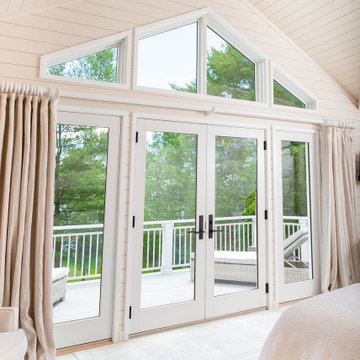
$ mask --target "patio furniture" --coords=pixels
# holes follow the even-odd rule
[[[59,301],[63,301],[65,300],[66,292],[66,287],[69,270],[69,268],[65,267],[60,267],[58,268],[53,268],[52,273],[52,278],[53,286],[52,290],[53,304]]]
[[[0,360],[23,360],[27,350],[28,344],[27,339],[25,333],[22,329],[18,329],[18,308],[12,307],[2,307],[0,310]]]
[[[214,251],[214,280],[223,281],[253,283],[257,283],[257,256],[256,251],[248,251]],[[284,254],[284,282],[288,283],[306,280],[310,279],[310,272],[308,263],[304,262],[294,254],[295,250],[305,243],[308,239],[308,229],[300,229],[283,242]],[[194,281],[194,264],[195,254],[191,252],[190,259],[190,275],[191,281]]]

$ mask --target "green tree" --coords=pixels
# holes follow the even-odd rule
[[[104,213],[104,205],[106,174],[107,148],[108,135],[106,131],[101,131],[93,127],[64,125],[58,123],[56,135],[56,157],[55,180],[54,211],[54,225],[87,224],[92,224],[103,223]]]
[[[221,49],[211,48],[207,56],[207,94],[217,96],[247,100],[255,100],[255,65],[241,53],[228,43],[224,43]],[[196,93],[196,79],[189,84],[186,84],[184,88],[171,83],[171,88],[175,90]]]
[[[117,59],[118,47],[112,48],[99,52],[74,60],[68,61],[68,62],[52,66],[48,69],[48,73],[53,75],[62,76],[100,81],[112,82],[116,82],[117,72]]]

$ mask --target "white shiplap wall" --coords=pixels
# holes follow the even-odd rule
[[[338,81],[355,100],[360,100],[360,0],[318,0],[314,1],[308,0],[300,1],[278,0],[248,0],[254,5],[280,29],[287,35],[332,76]]]
[[[183,101],[174,95],[162,96],[149,93],[137,93],[133,91],[104,89],[98,87],[59,83],[39,79],[39,56],[50,52],[133,28],[137,26],[149,23],[206,7],[210,7],[255,45],[319,99],[320,110],[316,116],[333,119],[353,121],[360,120],[359,112],[343,91],[328,75],[255,9],[244,0],[224,0],[221,4],[216,0],[133,0],[107,0],[101,1],[89,0],[63,3],[55,8],[50,7],[41,11],[0,21],[0,79],[44,84],[58,87],[64,90],[88,92],[117,96],[140,97],[144,99]],[[106,103],[84,100],[62,99],[61,104],[131,111],[151,112],[181,116],[204,116],[188,111],[184,111]],[[127,211],[129,183],[130,137],[127,144],[123,191],[125,202],[125,210],[121,243],[122,254],[121,261],[122,273],[121,284],[125,286],[127,231],[128,215]],[[284,115],[307,116],[296,111],[280,110],[272,110],[268,108],[260,108],[265,112],[274,112]],[[243,121],[238,116],[211,116],[220,120]],[[195,100],[186,100],[187,103],[213,105],[217,101]],[[256,107],[241,106],[242,110],[257,111]],[[259,121],[264,124],[280,124],[267,120]],[[248,123],[257,121],[253,119],[243,119]],[[120,301],[124,312],[124,297]],[[228,107],[239,109],[239,105]],[[224,106],[224,102],[218,101]]]

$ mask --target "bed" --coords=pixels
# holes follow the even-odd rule
[[[313,297],[300,302],[291,307],[284,312],[274,327],[267,340],[261,353],[260,360],[351,360],[360,359],[360,283]]]

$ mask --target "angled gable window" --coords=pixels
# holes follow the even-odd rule
[[[51,75],[62,76],[81,79],[85,79],[99,81],[112,82],[114,83],[118,81],[118,59],[119,47],[117,46],[112,48],[97,52],[93,54],[51,66],[47,69],[47,73]]]
[[[255,63],[250,60],[234,47],[227,42],[209,27],[207,29],[207,94],[229,98],[248,100],[255,101]]]
[[[107,86],[116,86],[129,88],[130,72],[130,63],[131,51],[130,47],[131,41],[131,32],[125,32],[75,46],[49,54],[41,56],[40,61],[40,77],[69,82],[85,82]]]
[[[215,96],[221,98],[255,101],[264,103],[268,102],[266,67],[266,57],[227,23],[210,9],[204,9],[189,14],[137,28],[135,32],[135,64],[134,89],[148,91],[152,89],[160,89],[174,92],[191,93]],[[194,94],[182,94],[190,97]]]
[[[273,82],[274,104],[294,107],[301,108],[305,108],[305,104],[278,82],[274,79],[273,81]]]
[[[197,22],[177,28],[140,39],[138,43],[137,85],[145,87],[149,87],[197,93]]]
[[[274,64],[272,65],[273,71],[272,94],[272,102],[274,106],[289,107],[301,109],[316,110],[318,105],[317,99],[298,83],[285,72],[278,67],[278,66]]]

